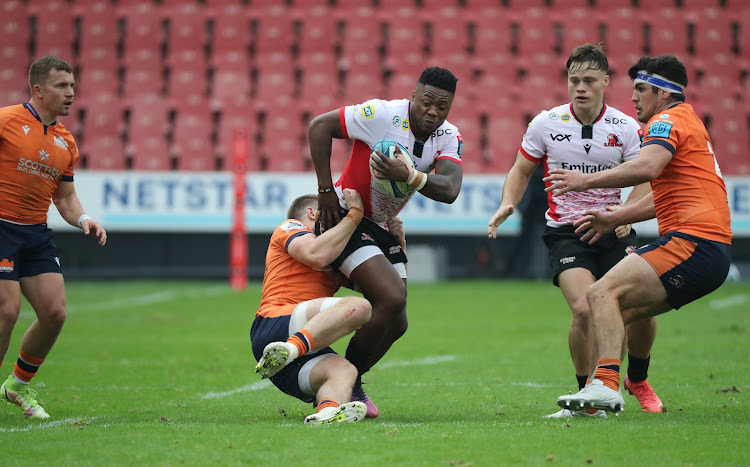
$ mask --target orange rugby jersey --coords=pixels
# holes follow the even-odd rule
[[[704,125],[695,113],[691,105],[683,103],[666,110],[650,119],[647,125],[643,145],[658,144],[669,150],[674,155],[659,176],[651,182],[660,235],[673,231],[677,231],[714,241],[731,244],[730,214],[725,185],[715,157],[710,139]]]
[[[51,200],[60,180],[73,182],[74,166],[78,158],[77,146],[70,132],[60,122],[47,126],[43,124],[29,103],[0,108],[0,219],[23,224],[38,224],[45,223]]]
[[[324,297],[330,297],[338,290],[340,275],[336,273],[329,267],[323,270],[317,270],[294,259],[287,251],[287,246],[291,240],[301,235],[314,235],[313,231],[298,220],[288,219],[277,228],[272,235],[266,258],[265,270],[260,307],[255,316],[274,317],[290,313],[293,308],[278,309],[285,305],[295,305],[308,300]]]

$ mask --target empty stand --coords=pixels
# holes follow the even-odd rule
[[[29,9],[34,19],[35,34],[33,40],[35,56],[54,55],[72,62],[73,52],[74,27],[73,14],[69,4],[62,0],[50,0],[40,1],[34,0],[29,3]]]
[[[170,168],[170,163],[166,135],[168,128],[168,101],[156,95],[142,95],[135,99],[131,100],[128,104],[130,112],[130,120],[128,130],[128,144],[126,150],[127,156],[132,162],[132,168],[138,170],[165,170]]]

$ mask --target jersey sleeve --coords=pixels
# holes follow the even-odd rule
[[[273,236],[284,249],[288,251],[288,247],[291,241],[300,236],[313,233],[311,229],[297,220],[293,219],[288,219],[277,228]]]
[[[77,145],[72,138],[67,138],[67,142],[69,146],[69,150],[71,155],[70,163],[63,174],[61,180],[64,181],[68,181],[72,182],[74,179],[74,174],[75,166],[79,158],[79,154]]]
[[[628,161],[637,157],[640,151],[642,136],[642,131],[639,124],[633,118],[627,118],[626,133],[623,139],[623,161]]]
[[[651,118],[647,125],[644,137],[643,146],[653,144],[657,144],[666,148],[673,156],[680,141],[684,135],[682,135],[683,130],[681,126],[676,123],[669,114],[662,114]]]
[[[436,160],[444,159],[448,159],[461,164],[461,157],[463,150],[463,143],[462,138],[458,129],[454,127],[455,137],[448,138],[443,146],[440,150],[440,154]]]
[[[528,159],[536,163],[546,155],[546,146],[543,139],[544,133],[544,126],[547,119],[548,111],[543,111],[534,118],[529,125],[525,134],[524,135],[521,146],[521,153]]]
[[[371,147],[381,139],[389,122],[389,113],[384,101],[373,99],[357,105],[343,107],[342,126],[343,133],[346,138],[360,140],[367,144]]]

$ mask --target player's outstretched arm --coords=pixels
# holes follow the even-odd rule
[[[53,195],[52,200],[63,219],[71,225],[81,228],[86,236],[92,236],[97,239],[100,245],[105,245],[107,240],[107,234],[104,228],[96,221],[92,219],[86,214],[76,193],[73,181],[69,182],[60,181],[57,189]]]
[[[519,151],[515,162],[504,182],[502,198],[499,208],[489,221],[488,230],[488,237],[493,239],[497,237],[497,229],[509,216],[513,214],[517,205],[521,200],[528,184],[530,178],[538,164],[529,160]]]
[[[315,117],[311,122],[308,129],[311,158],[317,176],[319,193],[318,198],[319,213],[318,217],[324,230],[333,227],[341,220],[343,213],[339,205],[337,194],[333,190],[333,182],[330,164],[333,138],[343,139],[343,135],[338,110],[334,110]]]

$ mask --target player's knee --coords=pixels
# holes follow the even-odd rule
[[[358,297],[354,297],[353,310],[353,319],[361,325],[369,321],[371,317],[372,313],[372,305],[367,299]]]
[[[586,296],[589,308],[595,308],[594,304],[598,302],[609,295],[610,291],[609,284],[604,280],[600,279],[591,285],[587,290]]]
[[[0,322],[1,322],[7,325],[14,325],[17,321],[20,311],[20,303],[16,305],[12,303],[4,303],[0,308]]]
[[[381,290],[373,299],[373,308],[377,308],[383,311],[387,315],[391,317],[400,313],[405,309],[407,296],[405,284],[404,286],[391,289]]]
[[[574,324],[584,326],[591,322],[592,317],[591,312],[587,298],[585,296],[580,300],[578,300],[571,305],[572,321]]]
[[[45,310],[43,314],[38,314],[40,322],[48,327],[55,328],[62,328],[66,319],[67,315],[66,310],[64,303],[60,303],[49,308],[50,309]]]

